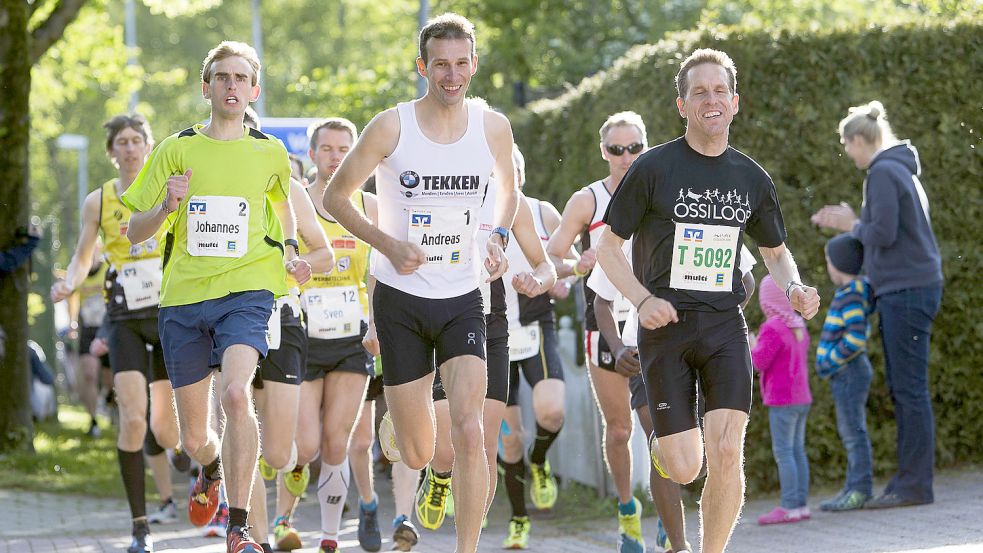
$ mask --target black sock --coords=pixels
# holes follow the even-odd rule
[[[120,472],[133,520],[146,516],[145,489],[145,464],[142,450],[128,452],[117,448]]]
[[[439,472],[435,470],[434,469],[433,474],[437,477],[438,477],[442,479],[447,479],[452,477],[452,473],[451,471],[445,472]]]
[[[142,519],[132,521],[132,535],[136,536],[140,535],[145,536],[150,534],[150,529],[149,524],[146,518],[140,518]]]
[[[512,510],[512,517],[528,516],[525,503],[525,477],[526,469],[524,461],[520,458],[519,462],[513,463],[508,463],[498,456],[498,463],[504,470],[504,474],[503,479],[507,494]]]
[[[247,518],[248,514],[247,510],[233,507],[229,507],[229,519],[228,528],[239,527],[245,527],[247,524]]]
[[[274,553],[274,551],[269,543],[260,543],[264,553]]]
[[[207,480],[213,481],[220,478],[222,476],[219,474],[220,466],[220,457],[217,456],[213,461],[203,467],[204,475]]]
[[[530,454],[530,462],[539,465],[545,464],[546,459],[546,453],[558,435],[559,428],[555,433],[544,428],[537,423],[536,428],[536,435],[532,450]]]

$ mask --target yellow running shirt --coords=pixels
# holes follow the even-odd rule
[[[166,195],[167,178],[192,170],[188,194],[164,223],[167,233],[163,259],[163,280],[160,301],[161,307],[193,304],[243,291],[268,290],[278,297],[287,293],[283,251],[283,233],[272,204],[288,200],[290,164],[286,150],[280,142],[245,126],[242,138],[229,141],[216,140],[201,133],[200,124],[167,138],[156,147],[135,181],[121,197],[123,203],[135,211],[150,211],[161,203]]]
[[[353,336],[360,333],[360,323],[368,318],[368,302],[366,280],[370,246],[353,235],[337,222],[326,219],[318,213],[317,220],[324,230],[335,256],[335,267],[330,273],[314,273],[309,281],[302,286],[303,304],[307,314],[308,334],[311,338],[334,339]],[[362,191],[358,190],[351,196],[360,212],[365,213]],[[306,245],[301,241],[300,250],[302,254],[308,251]]]

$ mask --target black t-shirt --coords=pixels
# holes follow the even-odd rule
[[[632,259],[635,276],[653,294],[672,303],[677,310],[725,311],[738,305],[746,298],[740,272],[737,268],[744,233],[750,235],[760,247],[777,247],[785,241],[786,231],[774,184],[769,175],[748,156],[729,146],[721,156],[711,157],[702,155],[691,148],[684,138],[680,137],[642,154],[633,164],[615,192],[604,219],[614,233],[625,239],[634,236]],[[736,249],[726,263],[731,278],[720,277],[721,291],[696,291],[670,288],[670,276],[673,262],[681,252],[673,252],[677,224],[694,224],[739,227]],[[692,256],[695,244],[687,253]],[[725,290],[728,279],[732,285]]]

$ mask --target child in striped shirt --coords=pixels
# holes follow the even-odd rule
[[[826,247],[827,269],[831,280],[837,287],[826,317],[816,355],[816,367],[818,375],[829,380],[835,405],[838,431],[847,453],[846,485],[837,496],[820,504],[823,511],[846,511],[860,509],[872,494],[872,461],[871,446],[866,426],[866,405],[872,377],[872,368],[866,353],[870,327],[869,318],[873,310],[871,288],[865,277],[860,276],[863,260],[862,244],[847,233],[831,238]]]

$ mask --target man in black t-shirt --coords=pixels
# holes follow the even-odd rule
[[[613,196],[604,219],[607,224],[598,246],[598,261],[618,290],[639,309],[639,354],[655,432],[651,442],[653,463],[660,474],[683,484],[693,481],[700,472],[705,442],[708,473],[701,506],[701,552],[723,552],[743,503],[743,440],[751,403],[752,377],[746,325],[739,306],[746,295],[737,269],[744,233],[753,238],[773,278],[785,291],[793,307],[808,319],[820,308],[817,290],[800,284],[797,268],[784,244],[786,232],[774,185],[767,173],[749,157],[728,146],[729,126],[738,110],[734,62],[723,52],[701,48],[683,62],[676,78],[678,111],[688,121],[685,136],[651,149],[636,160]],[[705,434],[701,436],[695,410],[697,380],[706,399]],[[621,244],[633,236],[632,263],[630,268]]]

